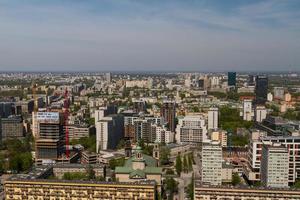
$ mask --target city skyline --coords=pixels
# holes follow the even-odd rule
[[[0,71],[158,71],[255,71],[299,71],[300,60],[298,56],[300,52],[300,42],[298,36],[300,32],[300,16],[298,12],[300,6],[300,2],[293,0],[238,1],[234,0],[224,2],[220,1],[137,1],[128,0],[124,1],[37,1],[33,0],[20,2],[3,0],[0,4],[0,24],[1,30],[0,39],[2,44],[0,48]]]

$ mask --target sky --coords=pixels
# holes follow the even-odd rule
[[[174,71],[291,71],[300,70],[300,0],[0,0],[0,71]]]

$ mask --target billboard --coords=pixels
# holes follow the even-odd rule
[[[59,123],[59,113],[57,112],[37,112],[37,119],[39,122],[46,123]]]

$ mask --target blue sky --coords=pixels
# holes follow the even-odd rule
[[[143,71],[171,70],[220,71],[234,70],[241,71],[272,70],[300,70],[300,0],[294,0],[41,0],[0,0],[0,71],[16,70],[29,71],[35,70],[40,71],[83,71],[87,70],[98,71],[138,70]]]

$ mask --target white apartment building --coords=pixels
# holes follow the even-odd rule
[[[288,183],[289,163],[289,157],[287,148],[283,146],[282,147],[280,143],[275,143],[271,145],[263,145],[262,150],[261,168],[260,172],[261,176],[261,181],[265,187],[275,187],[279,188],[288,187]]]
[[[205,119],[200,115],[189,115],[191,116],[186,116],[183,118],[179,119],[178,124],[176,128],[176,142],[179,143],[202,143],[203,140],[207,138],[207,131],[205,123]]]
[[[257,122],[261,122],[265,119],[267,115],[267,111],[265,107],[266,106],[257,106],[255,109],[255,121]]]
[[[221,130],[217,131],[213,131],[211,134],[211,140],[215,141],[219,141],[222,147],[227,147],[227,132],[224,130]]]
[[[174,132],[169,131],[164,128],[165,127],[154,125],[152,125],[152,130],[155,130],[156,139],[155,140],[156,142],[170,144],[168,143],[173,143],[174,141]]]
[[[243,102],[243,120],[247,121],[251,121],[253,116],[252,105],[252,100],[248,99],[245,99]]]
[[[215,141],[207,140],[203,142],[201,155],[201,167],[200,172],[201,180],[203,183],[207,183],[213,185],[221,185],[222,183],[222,148],[219,142]]]
[[[208,130],[217,129],[218,129],[219,113],[219,109],[217,107],[213,107],[209,109],[208,112]]]

